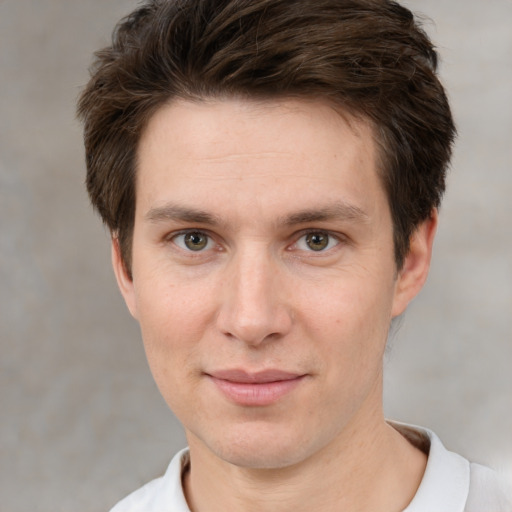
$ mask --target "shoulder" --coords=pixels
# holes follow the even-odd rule
[[[425,428],[394,422],[389,423],[412,443],[427,454],[428,458],[425,472],[415,497],[404,512],[430,512],[435,511],[464,512],[512,512],[512,504],[508,500],[501,484],[498,473],[484,466],[470,462],[463,457],[446,449],[436,434]]]
[[[154,497],[159,493],[159,490],[163,477],[161,477],[151,481],[127,496],[115,505],[110,512],[127,512],[146,511],[151,510],[151,502],[154,501]]]
[[[470,483],[468,497],[465,512],[479,512],[483,511],[512,512],[512,503],[510,500],[510,494],[506,492],[504,482],[497,472],[485,466],[475,463],[470,463]]]
[[[182,470],[188,463],[189,457],[187,448],[176,454],[171,461],[164,475],[151,481],[142,487],[133,492],[115,505],[110,512],[190,512],[185,499],[182,488],[181,481]]]

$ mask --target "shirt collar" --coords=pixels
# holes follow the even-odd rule
[[[428,457],[426,469],[419,487],[413,499],[404,512],[428,512],[446,510],[453,512],[463,512],[468,498],[470,481],[470,464],[466,459],[459,455],[446,449],[436,434],[429,429],[390,421],[389,424],[393,427],[414,445],[427,453]]]

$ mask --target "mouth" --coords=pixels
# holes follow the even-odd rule
[[[235,369],[217,371],[205,374],[214,384],[219,391],[230,401],[242,406],[267,406],[276,403],[294,390],[302,381],[306,376],[306,374],[298,374],[274,369],[257,372],[248,372],[244,370]]]

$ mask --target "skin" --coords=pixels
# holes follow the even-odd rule
[[[382,407],[382,360],[391,318],[401,314],[426,280],[437,219],[436,212],[415,231],[404,267],[397,271],[394,259],[391,218],[388,203],[376,169],[376,145],[370,124],[341,114],[320,101],[291,100],[260,102],[233,99],[197,102],[176,101],[160,109],[149,122],[139,145],[131,280],[125,269],[114,237],[113,262],[119,286],[132,315],[139,321],[150,368],[163,397],[183,424],[190,445],[191,469],[184,479],[186,497],[193,512],[236,510],[313,510],[388,511],[403,510],[415,494],[425,468],[426,457],[385,422]],[[222,390],[211,374],[231,368],[251,373],[272,369],[299,376],[292,389],[267,405],[234,402]],[[311,235],[328,242],[322,250],[312,250]],[[196,241],[202,250],[190,250],[185,234],[193,232]]]

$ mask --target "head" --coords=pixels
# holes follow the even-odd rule
[[[391,319],[400,314],[421,287],[427,273],[440,198],[454,130],[445,94],[436,76],[436,53],[409,11],[392,2],[372,0],[157,0],[146,3],[118,25],[112,46],[99,52],[91,80],[80,99],[79,112],[84,121],[89,193],[113,235],[113,262],[120,289],[133,316],[139,321],[150,367],[164,398],[185,427],[192,453],[209,453],[238,466],[275,468],[296,464],[328,447],[363,446],[382,421],[382,358]]]
[[[195,101],[228,98],[260,100],[293,99],[320,99],[341,112],[370,123],[377,146],[378,173],[386,194],[393,223],[394,254],[397,270],[401,270],[414,229],[439,206],[445,183],[445,175],[455,131],[446,95],[436,75],[437,56],[432,44],[408,10],[394,2],[382,0],[149,0],[124,19],[115,30],[112,45],[98,52],[90,80],[79,101],[78,113],[84,123],[87,167],[87,186],[93,204],[118,242],[127,272],[131,274],[131,255],[136,197],[137,156],[140,140],[149,121],[160,108],[176,99]]]

